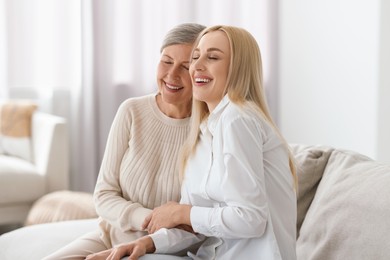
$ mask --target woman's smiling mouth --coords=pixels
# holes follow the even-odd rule
[[[174,91],[175,91],[179,90],[183,88],[182,86],[178,86],[172,85],[166,82],[165,83],[165,87],[166,85],[167,89]]]

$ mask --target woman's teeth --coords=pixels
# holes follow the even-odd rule
[[[166,84],[166,86],[170,89],[174,90],[178,90],[182,87],[171,86],[173,85]]]
[[[195,78],[195,82],[198,83],[207,83],[211,81],[210,79],[202,78]]]

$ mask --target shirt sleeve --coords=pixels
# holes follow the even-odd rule
[[[204,240],[206,237],[200,234],[195,234],[179,229],[174,228],[170,229],[163,228],[150,235],[154,243],[156,249],[155,253],[166,254],[175,254],[179,252],[186,251],[190,251],[196,245]]]
[[[222,158],[219,159],[224,166],[217,166],[211,174],[220,174],[220,191],[219,204],[212,208],[193,206],[191,210],[191,222],[194,230],[207,236],[212,236],[228,238],[242,238],[259,237],[264,233],[269,213],[266,196],[264,177],[263,146],[264,136],[260,122],[253,118],[245,118],[240,117],[223,126],[222,135]]]
[[[141,230],[141,225],[144,219],[152,210],[143,207],[138,203],[134,203],[123,198],[122,194],[122,190],[119,183],[120,171],[120,166],[128,146],[129,141],[131,137],[131,123],[130,108],[126,100],[119,108],[111,126],[101,166],[94,193],[94,199],[96,208],[98,215],[111,224],[123,231],[134,230]]]
[[[153,239],[156,250],[155,253],[168,254],[176,254],[183,251],[190,251],[200,243],[206,239],[205,235],[199,234],[195,234],[179,229],[170,229],[162,228],[149,236]],[[180,204],[190,204],[189,196],[186,184],[186,180],[184,180],[182,184]]]

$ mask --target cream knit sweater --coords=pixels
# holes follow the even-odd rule
[[[171,200],[178,201],[180,197],[180,185],[178,173],[176,167],[176,162],[179,150],[189,131],[189,118],[183,119],[177,119],[169,118],[159,110],[156,101],[155,94],[142,97],[129,99],[123,102],[119,108],[111,127],[94,194],[95,203],[97,212],[100,217],[100,226],[103,232],[102,238],[107,247],[130,241],[146,234],[146,232],[140,231],[140,227],[145,217],[156,207]]]

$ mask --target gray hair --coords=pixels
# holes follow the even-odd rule
[[[193,44],[202,30],[206,28],[205,26],[195,23],[184,23],[179,25],[178,25],[170,30],[165,36],[161,47],[160,52],[162,52],[164,48],[165,48],[172,45],[179,44]]]

